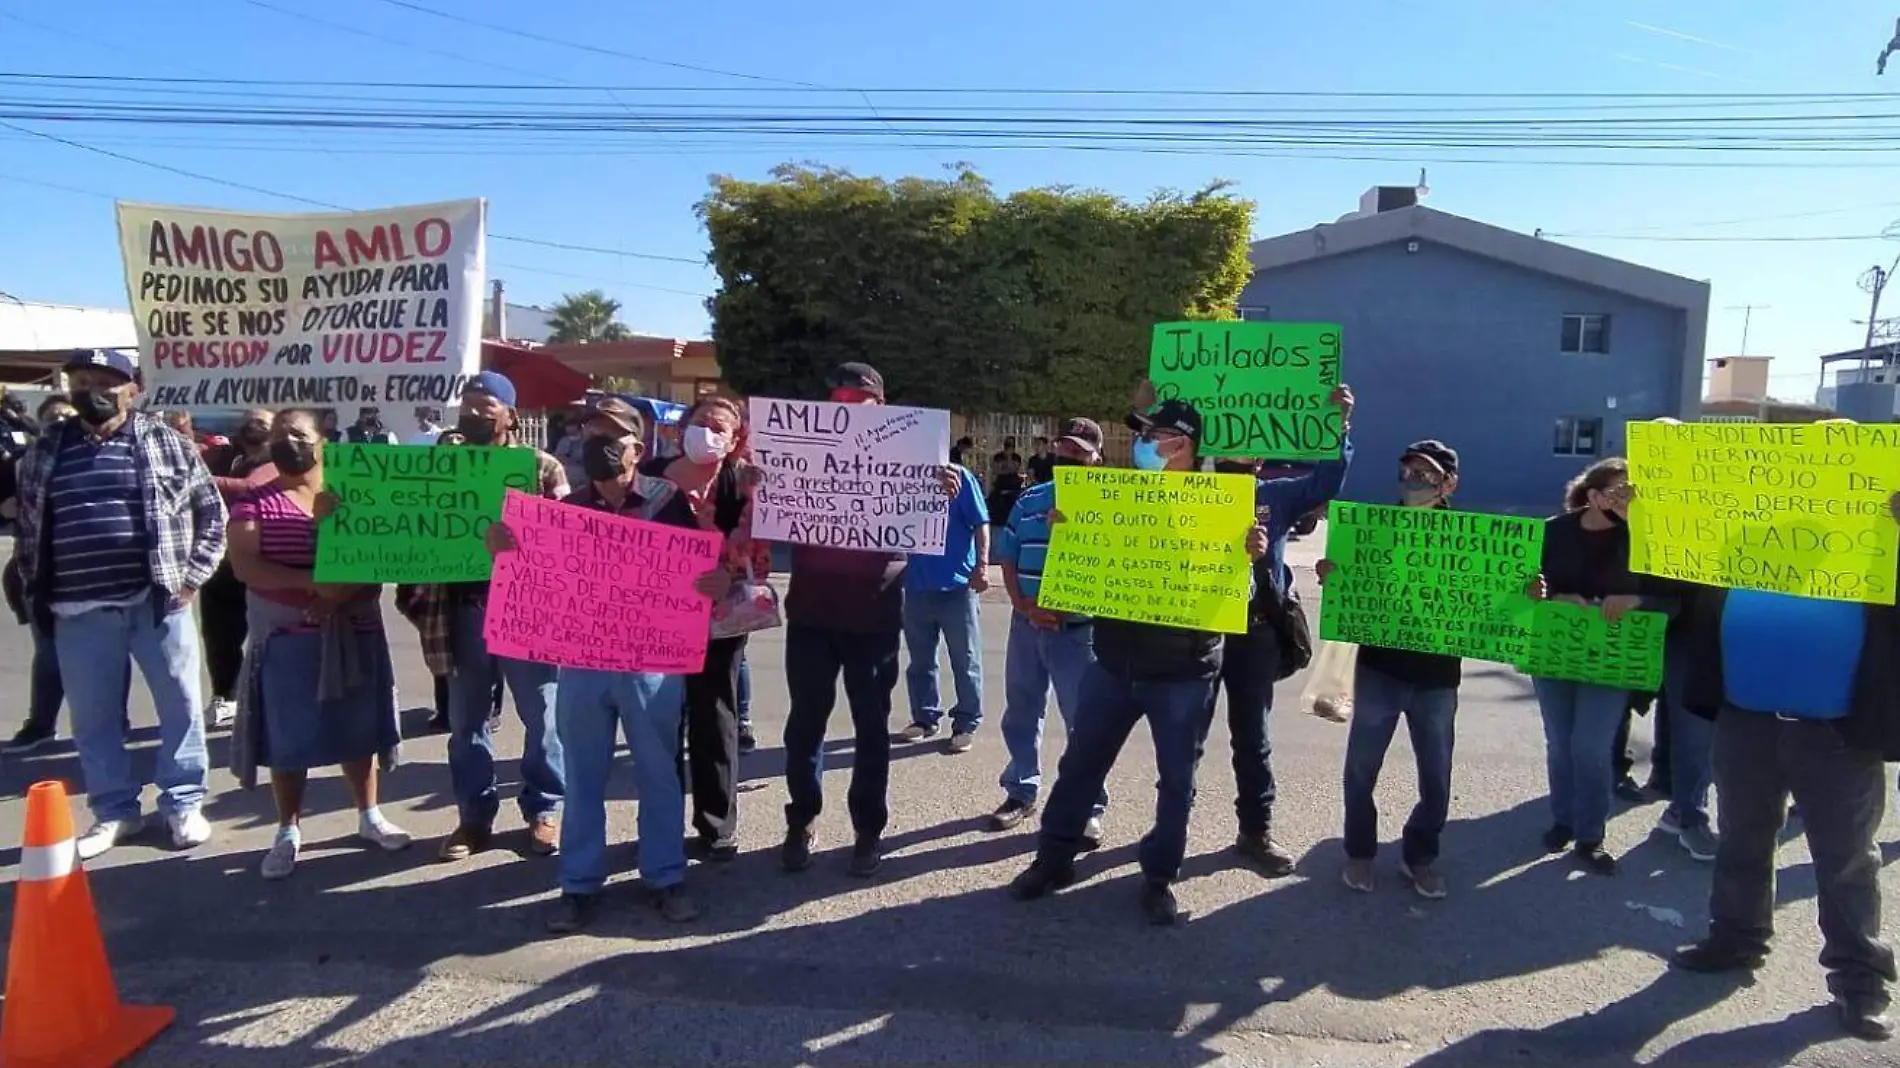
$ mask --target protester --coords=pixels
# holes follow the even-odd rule
[[[751,675],[747,656],[743,649],[738,659],[736,693],[739,737],[738,746],[740,754],[753,752],[757,745],[751,718]]]
[[[241,674],[247,633],[247,599],[243,582],[234,574],[234,561],[227,557],[200,594],[198,604],[199,623],[212,691],[205,717],[209,726],[221,729],[231,726],[236,717],[236,697]],[[245,412],[232,442],[204,451],[205,463],[228,508],[260,486],[268,483],[279,474],[270,462],[270,434],[274,418],[270,411],[256,409]]]
[[[442,414],[441,409],[432,407],[416,407],[414,415],[418,430],[406,439],[406,444],[420,446],[432,446],[439,443],[440,436],[446,430],[441,424]]]
[[[1415,763],[1419,797],[1402,831],[1400,874],[1422,898],[1443,899],[1448,887],[1437,867],[1441,838],[1448,816],[1454,763],[1455,719],[1463,668],[1460,657],[1360,644],[1354,678],[1354,700],[1344,767],[1344,846],[1347,857],[1341,880],[1352,890],[1371,893],[1376,883],[1374,863],[1379,844],[1375,788],[1400,717],[1406,721]],[[1448,509],[1459,482],[1460,466],[1457,451],[1439,440],[1423,440],[1408,447],[1400,456],[1398,494],[1404,508]],[[1331,560],[1321,560],[1318,570],[1322,583],[1337,569]],[[1405,612],[1405,605],[1393,605],[1392,611]]]
[[[586,426],[592,405],[602,398],[596,396],[591,399],[585,398],[572,402],[564,416],[558,439],[552,447],[551,452],[561,463],[571,486],[583,486],[588,483],[581,455],[583,444],[586,437]]]
[[[555,718],[567,761],[567,805],[560,837],[560,876],[562,895],[546,925],[552,933],[568,933],[581,929],[594,916],[607,875],[605,789],[613,766],[616,727],[623,731],[633,760],[639,798],[639,870],[647,891],[666,920],[686,923],[698,917],[700,909],[685,891],[684,790],[678,771],[685,689],[681,676],[646,672],[618,672],[568,667],[561,669]],[[638,474],[643,436],[642,420],[624,401],[608,397],[593,408],[584,455],[590,483],[567,498],[569,504],[612,514],[697,529],[701,526],[687,495],[668,480]],[[730,572],[722,565],[696,579],[694,589],[717,602],[730,587]],[[499,522],[489,530],[489,547],[498,554],[516,549],[513,533]]]
[[[1533,680],[1543,720],[1553,825],[1543,836],[1544,847],[1553,854],[1572,846],[1575,860],[1594,874],[1611,875],[1617,871],[1617,860],[1603,847],[1614,782],[1613,751],[1617,730],[1627,708],[1630,693],[1623,689],[1575,681],[1539,678]],[[1626,519],[1631,494],[1626,460],[1614,458],[1597,462],[1572,481],[1565,491],[1566,512],[1546,521],[1540,575],[1531,583],[1531,596],[1600,609],[1606,621],[1615,622],[1629,611],[1641,609],[1673,614],[1676,606],[1666,597],[1643,598],[1639,582],[1628,569],[1630,539]]]
[[[903,630],[910,661],[907,673],[911,719],[901,736],[912,744],[937,736],[944,715],[939,691],[937,647],[940,636],[949,653],[956,701],[950,712],[952,734],[947,749],[955,755],[969,751],[982,720],[983,676],[979,606],[981,593],[989,588],[987,565],[990,549],[990,516],[975,475],[965,467],[951,465],[959,480],[959,489],[947,506],[945,548],[938,554],[911,554],[906,568],[903,601]]]
[[[23,455],[41,433],[41,427],[27,416],[24,401],[15,393],[8,391],[0,400],[0,459],[12,461]]]
[[[1006,437],[1003,442],[1001,449],[991,457],[990,478],[990,494],[987,502],[993,522],[1000,524],[1006,522],[1012,508],[1023,487],[1023,461],[1017,450],[1014,437]]]
[[[441,845],[441,860],[456,862],[489,848],[500,802],[494,764],[492,706],[497,682],[505,682],[527,734],[518,773],[522,783],[518,803],[529,830],[529,851],[548,856],[559,850],[561,805],[564,792],[562,745],[555,727],[556,670],[550,666],[490,655],[483,629],[490,583],[483,581],[419,587],[403,594],[404,612],[421,632],[424,655],[434,672],[448,675],[450,732],[448,751],[452,787],[458,807],[459,824]],[[508,377],[486,370],[470,379],[464,390],[454,439],[469,445],[532,448],[520,440],[515,387]],[[555,501],[568,495],[563,467],[552,456],[534,449],[540,495]]]
[[[248,597],[248,617],[254,629],[247,653],[241,716],[232,743],[232,768],[244,786],[254,786],[258,767],[268,767],[279,826],[275,840],[260,862],[260,875],[269,881],[292,875],[302,846],[301,815],[309,770],[337,765],[358,811],[357,837],[388,852],[408,848],[412,837],[386,818],[378,806],[377,763],[393,764],[400,744],[393,669],[382,621],[379,585],[321,585],[314,580],[317,499],[323,486],[322,434],[314,412],[291,410],[279,414],[269,432],[268,455],[274,478],[240,498],[231,510],[230,562]]]
[[[950,452],[950,464],[960,466],[966,465],[969,454],[975,450],[975,442],[971,437],[965,436],[959,438],[952,446]]]
[[[1026,464],[1027,483],[1032,486],[1046,482],[1053,478],[1054,458],[1049,439],[1037,436],[1034,443],[1034,452]]]
[[[1076,724],[1043,816],[1037,859],[1009,887],[1019,900],[1035,899],[1071,884],[1089,813],[1136,723],[1148,720],[1159,774],[1155,826],[1141,841],[1142,907],[1152,923],[1169,926],[1179,921],[1179,910],[1171,886],[1184,859],[1198,760],[1212,710],[1221,663],[1221,635],[1206,631],[1103,619],[1094,624],[1095,662],[1084,672]],[[1143,470],[1197,471],[1203,421],[1198,410],[1185,402],[1171,399],[1141,418],[1144,428],[1134,447],[1135,465]],[[1246,537],[1246,552],[1256,560],[1269,552],[1268,529],[1257,524]]]
[[[156,417],[131,408],[138,391],[134,361],[118,351],[86,350],[75,353],[65,365],[79,417],[38,440],[22,461],[16,550],[27,607],[53,634],[94,824],[77,842],[80,858],[93,859],[141,830],[140,780],[132,771],[125,730],[129,693],[128,661],[136,661],[151,693],[160,729],[155,778],[174,846],[184,849],[209,841],[212,829],[200,810],[207,788],[207,759],[201,710],[201,649],[189,605],[223,559],[226,509],[195,449]]]
[[[1888,1011],[1896,972],[1894,953],[1882,937],[1882,851],[1874,840],[1887,804],[1885,762],[1900,761],[1900,612],[1891,606],[1813,599],[1766,592],[1703,588],[1696,599],[1687,655],[1685,707],[1713,720],[1713,756],[1720,828],[1709,906],[1710,928],[1705,940],[1676,952],[1675,966],[1700,973],[1756,969],[1764,963],[1773,933],[1777,852],[1792,793],[1811,852],[1823,946],[1820,958],[1842,1027],[1861,1039],[1886,1040],[1895,1030]],[[1889,512],[1900,522],[1900,493],[1889,501]]]
[[[855,736],[848,804],[856,836],[849,871],[859,878],[873,876],[882,864],[881,837],[888,821],[889,725],[902,621],[904,555],[796,544],[786,602],[785,662],[790,704],[784,739],[788,793],[787,834],[781,849],[781,867],[794,873],[811,867],[812,826],[822,811],[823,743],[841,676]],[[883,404],[886,396],[884,380],[874,368],[864,363],[845,363],[826,375],[830,401],[849,404]],[[945,496],[955,495],[961,485],[961,477],[946,466],[939,479]]]
[[[682,455],[643,465],[642,474],[664,479],[679,491],[696,526],[724,535],[723,559],[733,581],[763,580],[772,567],[769,544],[751,539],[751,482],[755,476],[742,408],[729,398],[708,394],[699,398],[683,416]],[[685,722],[695,826],[701,851],[708,859],[726,861],[738,855],[738,760],[741,742],[739,711],[739,665],[748,640],[741,636],[710,639],[703,669],[684,678]],[[644,440],[643,420],[628,403],[609,397],[595,406],[592,424],[609,423],[614,436]]]
[[[1005,661],[1005,705],[1000,729],[1009,757],[999,781],[1006,799],[989,817],[992,830],[1011,830],[1036,813],[1041,783],[1040,753],[1051,687],[1068,737],[1075,737],[1082,679],[1094,661],[1092,617],[1060,613],[1039,607],[1037,600],[1051,535],[1056,488],[1053,477],[1025,491],[997,535],[995,553],[1012,606]],[[1091,419],[1071,418],[1053,447],[1053,470],[1072,465],[1092,466],[1100,463],[1104,437],[1101,427]],[[1109,801],[1105,787],[1099,791],[1080,835],[1083,850],[1098,849],[1103,831],[1100,819]]]
[[[322,434],[327,442],[335,443],[343,441],[343,434],[338,428],[338,418],[334,409],[321,409],[319,413],[319,421]]]
[[[0,577],[6,602],[20,624],[28,627],[32,645],[27,718],[17,732],[0,748],[0,754],[25,754],[57,740],[57,716],[65,698],[54,644],[49,630],[38,623],[27,605],[17,557],[10,557]],[[18,451],[0,457],[0,519],[11,525],[19,516],[17,462],[41,432],[50,432],[74,413],[69,399],[63,394],[51,394],[39,404],[37,425],[21,416],[10,421],[24,436]],[[26,434],[26,426],[32,426],[32,434]]]
[[[384,427],[381,420],[379,407],[366,406],[360,409],[357,420],[343,432],[342,441],[353,444],[398,444],[395,434]]]

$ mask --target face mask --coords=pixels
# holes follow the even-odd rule
[[[1157,471],[1165,469],[1167,465],[1167,459],[1161,452],[1158,442],[1146,439],[1138,439],[1132,446],[1132,458],[1135,467],[1140,470]]]
[[[688,459],[696,463],[710,463],[724,458],[730,452],[732,445],[730,436],[707,427],[694,425],[686,428],[682,437],[682,449]]]
[[[120,395],[116,390],[81,389],[73,391],[72,398],[80,419],[92,426],[100,426],[118,416],[122,410]]]
[[[242,444],[249,446],[255,446],[263,444],[268,438],[268,430],[264,427],[253,425],[247,425],[240,428],[237,435],[237,440]]]
[[[494,419],[477,415],[465,414],[460,417],[456,429],[471,445],[488,445],[493,443],[497,436],[497,425]]]
[[[1440,494],[1440,488],[1419,478],[1403,478],[1400,483],[1401,499],[1406,507],[1420,507],[1436,503]]]
[[[286,439],[271,443],[269,451],[271,463],[281,472],[292,475],[303,475],[316,467],[319,458],[314,445],[302,441]]]
[[[581,458],[584,471],[592,482],[617,481],[624,472],[624,460],[626,446],[621,439],[605,437],[593,437],[584,441]]]

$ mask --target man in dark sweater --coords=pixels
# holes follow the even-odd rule
[[[1446,882],[1434,866],[1440,851],[1440,837],[1448,817],[1453,763],[1454,723],[1463,663],[1458,657],[1363,645],[1358,652],[1353,709],[1344,770],[1344,845],[1348,860],[1342,873],[1343,882],[1354,891],[1370,892],[1375,886],[1374,861],[1379,845],[1374,790],[1400,718],[1406,719],[1417,767],[1419,799],[1404,828],[1400,872],[1420,896],[1434,900],[1446,896]],[[1458,484],[1459,456],[1441,441],[1427,440],[1410,445],[1401,455],[1398,488],[1405,507],[1446,508]],[[1335,569],[1331,561],[1322,561],[1317,569],[1323,583]]]
[[[1184,858],[1198,761],[1213,707],[1213,696],[1221,665],[1222,635],[1213,632],[1098,618],[1093,631],[1096,662],[1087,668],[1081,683],[1075,724],[1044,814],[1038,855],[1034,863],[1011,883],[1010,893],[1020,900],[1036,899],[1072,883],[1074,858],[1083,849],[1083,834],[1107,777],[1135,725],[1144,718],[1149,722],[1159,776],[1155,826],[1141,842],[1139,858],[1143,874],[1142,907],[1155,925],[1178,923],[1179,910],[1171,888]],[[1133,450],[1137,468],[1183,472],[1198,470],[1202,419],[1190,404],[1171,399],[1144,417],[1144,428]],[[1269,543],[1266,528],[1256,525],[1248,535],[1247,550],[1255,560],[1267,554]]]

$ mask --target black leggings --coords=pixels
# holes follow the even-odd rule
[[[223,563],[198,593],[197,599],[200,628],[213,699],[235,700],[241,677],[244,647],[247,636],[246,586],[235,577],[228,563]]]

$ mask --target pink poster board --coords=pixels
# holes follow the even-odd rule
[[[515,536],[518,549],[497,555],[483,628],[489,649],[495,655],[534,662],[606,671],[692,674],[704,666],[710,623],[711,602],[692,589],[693,581],[719,564],[723,537],[716,532],[691,530],[554,502],[510,490],[503,505],[502,519]]]

